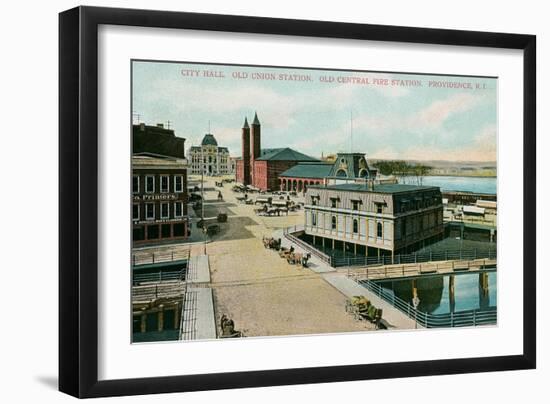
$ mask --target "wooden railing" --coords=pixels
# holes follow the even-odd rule
[[[293,234],[294,233],[305,230],[303,226],[292,226],[294,227],[285,228],[283,232],[285,237],[291,242],[299,246],[304,250],[324,262],[332,266],[332,257],[318,250],[309,244],[300,239]]]
[[[168,262],[184,260],[188,260],[190,253],[189,249],[184,250],[176,251],[158,251],[154,252],[142,251],[136,252],[132,254],[132,265],[135,266]]]
[[[393,264],[392,265],[368,266],[361,268],[347,268],[347,276],[357,281],[389,279],[412,277],[424,275],[442,275],[460,272],[471,272],[496,271],[496,259],[492,259],[482,258],[484,259],[427,262],[397,265]]]

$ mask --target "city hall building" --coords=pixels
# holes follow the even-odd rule
[[[132,207],[133,241],[134,245],[169,242],[183,240],[187,238],[189,231],[187,205],[187,160],[174,157],[162,156],[149,153],[137,153],[132,156]]]
[[[409,253],[443,238],[444,234],[442,197],[439,187],[420,186],[399,184],[380,184],[371,179],[362,181],[346,182],[327,185],[310,185],[305,196],[305,234],[311,237],[314,245],[364,256],[377,256]]]
[[[231,174],[232,170],[228,147],[217,146],[219,145],[213,134],[208,133],[203,136],[200,146],[192,146],[188,152],[190,174],[198,175],[203,174],[208,176],[217,175],[224,175]]]

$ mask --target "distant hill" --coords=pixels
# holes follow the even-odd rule
[[[411,164],[420,164],[432,167],[428,175],[464,176],[496,177],[497,173],[497,163],[493,161],[480,162],[476,161],[456,161],[434,160],[401,160]],[[369,164],[375,166],[378,161],[390,161],[395,159],[369,159]]]

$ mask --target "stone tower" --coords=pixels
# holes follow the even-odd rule
[[[243,173],[243,185],[249,185],[251,182],[250,171],[251,173],[250,141],[251,137],[250,132],[250,128],[246,116],[242,130],[242,151]]]
[[[261,153],[261,126],[256,112],[252,123],[252,127],[250,133],[250,179],[253,186],[255,186],[254,175],[254,163],[256,159],[260,157]]]

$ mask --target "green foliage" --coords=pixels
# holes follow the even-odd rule
[[[399,160],[380,160],[372,165],[377,168],[380,173],[384,175],[393,175],[402,179],[405,177],[413,177],[420,186],[422,183],[422,178],[429,173],[432,167],[424,164],[414,164]]]

